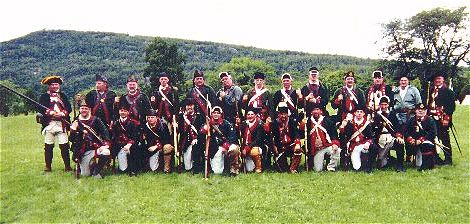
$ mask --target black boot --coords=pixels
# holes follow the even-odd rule
[[[67,142],[66,144],[60,144],[59,147],[61,151],[61,155],[64,162],[65,168],[64,170],[67,172],[72,170],[70,163],[69,146]]]
[[[51,167],[53,156],[53,151],[54,145],[52,144],[45,144],[44,151],[45,164],[45,168],[44,171],[46,172],[50,172],[52,171]]]
[[[445,159],[443,163],[445,165],[452,165],[452,150],[450,146],[444,153],[445,157]]]
[[[102,172],[101,172],[104,166],[108,163],[110,157],[102,155],[98,157],[98,164],[96,164],[93,170],[92,174],[95,178],[102,179],[103,177]]]
[[[396,171],[399,172],[405,172],[404,165],[404,150],[399,145],[397,150],[396,148],[397,157],[396,164]]]

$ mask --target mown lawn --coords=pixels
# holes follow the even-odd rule
[[[272,173],[240,175],[236,177],[212,176],[207,182],[200,176],[194,176],[190,174],[144,174],[131,178],[125,175],[111,175],[102,180],[91,178],[74,179],[72,175],[63,171],[63,165],[58,148],[54,149],[53,173],[43,174],[43,140],[33,116],[19,116],[0,119],[1,129],[0,179],[1,183],[1,213],[0,222],[186,222],[273,222],[277,223],[304,222],[430,222],[469,223],[469,193],[469,107],[459,106],[454,118],[458,132],[463,155],[454,146],[454,165],[437,168],[431,171],[421,172],[408,168],[406,173],[397,173],[393,170],[377,171],[371,174],[349,172],[321,173],[305,172],[295,175]]]

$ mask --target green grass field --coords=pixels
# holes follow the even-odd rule
[[[469,202],[470,192],[469,185],[469,107],[458,106],[454,119],[458,132],[463,155],[454,146],[454,165],[441,167],[431,171],[421,172],[408,168],[406,173],[397,173],[393,170],[377,171],[371,174],[349,172],[321,173],[305,172],[293,175],[274,173],[240,175],[236,177],[212,176],[207,182],[200,175],[196,176],[189,174],[144,174],[131,178],[126,175],[117,175],[107,176],[102,180],[91,178],[74,179],[71,173],[65,173],[58,148],[54,149],[53,173],[43,174],[43,140],[33,116],[21,116],[1,118],[1,152],[0,157],[1,197],[1,223],[22,222],[175,222],[211,222],[215,223],[252,222],[274,223],[311,222],[424,222],[469,223]]]

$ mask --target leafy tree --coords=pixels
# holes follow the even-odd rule
[[[171,82],[176,86],[180,87],[184,82],[183,70],[183,66],[185,62],[185,56],[179,52],[176,44],[172,42],[168,42],[161,38],[155,38],[145,49],[145,60],[148,64],[144,69],[144,76],[149,77],[152,84],[158,84],[158,77],[161,72],[165,72],[171,75]]]
[[[384,32],[383,36],[388,45],[383,49],[390,59],[393,59],[395,68],[399,67],[403,68],[408,72],[418,74],[422,84],[426,84],[427,79],[437,71],[446,72],[451,78],[456,77],[459,70],[461,62],[470,63],[468,55],[470,48],[470,41],[467,30],[469,26],[469,20],[465,11],[466,7],[461,7],[454,10],[439,8],[421,12],[404,21],[398,19],[392,21],[387,24],[383,24]]]

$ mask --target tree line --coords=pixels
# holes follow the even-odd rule
[[[81,91],[93,88],[95,74],[105,75],[114,90],[123,92],[127,76],[133,74],[140,77],[144,91],[150,91],[155,87],[156,81],[155,77],[162,71],[172,74],[173,84],[183,91],[191,86],[192,73],[196,68],[205,71],[209,84],[216,89],[220,87],[217,74],[222,71],[227,71],[232,73],[238,85],[247,90],[252,83],[252,74],[256,71],[261,71],[267,74],[267,86],[276,90],[280,85],[280,75],[288,71],[294,78],[294,87],[299,88],[307,78],[307,67],[316,66],[320,68],[322,81],[333,91],[343,85],[342,75],[350,69],[356,73],[358,86],[364,90],[371,82],[370,74],[379,67],[385,68],[386,82],[394,85],[393,75],[398,71],[406,72],[417,78],[412,83],[421,88],[426,88],[428,76],[437,69],[444,71],[453,79],[454,90],[461,98],[469,92],[470,74],[468,52],[470,48],[469,39],[465,34],[469,19],[464,6],[455,10],[438,8],[421,12],[406,20],[395,20],[383,25],[384,52],[388,56],[383,60],[366,59],[349,56],[321,54],[311,54],[302,52],[267,50],[256,48],[210,42],[165,38],[158,38],[101,32],[86,32],[59,30],[33,32],[23,37],[0,43],[2,58],[0,73],[1,81],[30,94],[33,99],[45,90],[38,82],[45,76],[53,72],[62,76],[66,79],[63,90],[69,97]],[[0,94],[0,113],[5,116],[30,111],[17,97]],[[468,67],[461,67],[465,62]]]

